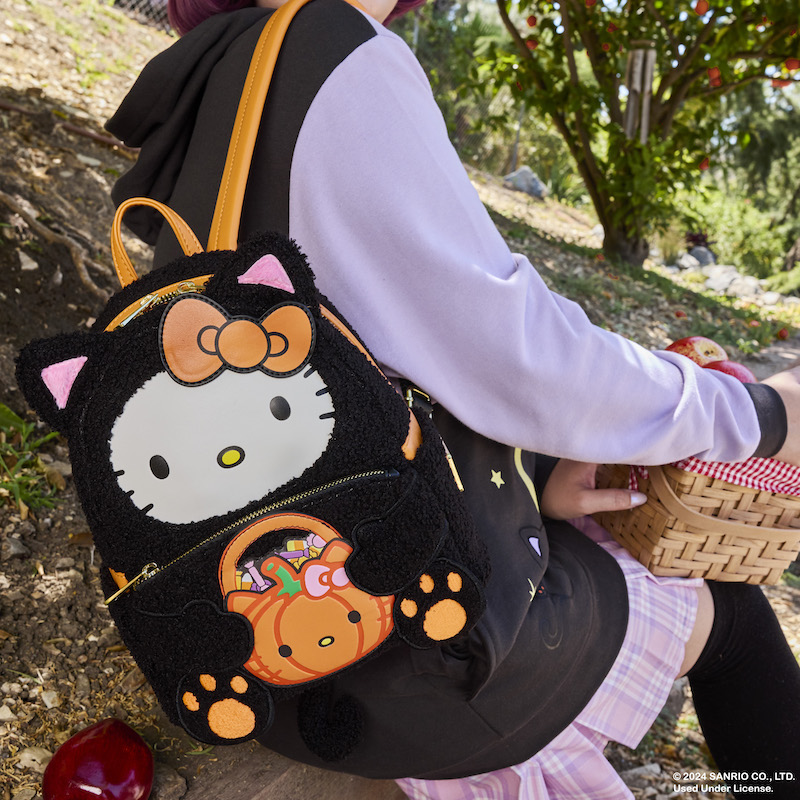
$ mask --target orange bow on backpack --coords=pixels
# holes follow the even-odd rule
[[[240,372],[248,372],[258,369],[279,377],[287,377],[301,369],[309,358],[313,349],[315,328],[308,309],[296,303],[286,303],[275,307],[260,321],[247,317],[230,317],[219,305],[204,297],[192,296],[178,299],[169,307],[161,322],[160,337],[163,360],[172,377],[184,384],[205,383],[225,368]]]

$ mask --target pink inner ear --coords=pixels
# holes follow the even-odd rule
[[[58,408],[62,410],[66,407],[74,381],[88,359],[84,356],[80,356],[53,364],[45,368],[41,373],[42,380],[52,395]]]
[[[293,285],[280,261],[273,255],[269,254],[262,257],[251,266],[245,273],[238,277],[238,282],[242,284],[256,284],[275,287],[291,293],[295,291]]]

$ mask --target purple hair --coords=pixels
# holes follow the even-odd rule
[[[398,0],[394,8],[390,13],[384,22],[385,25],[388,25],[394,20],[414,9],[419,7],[425,4],[426,0]]]
[[[256,0],[168,0],[167,6],[169,20],[175,30],[182,36],[208,18],[222,12],[232,11],[254,6]]]
[[[167,4],[169,20],[175,30],[182,36],[208,18],[222,12],[233,11],[254,6],[256,0],[168,0]],[[411,10],[424,4],[427,0],[398,0],[397,4],[387,18],[384,24],[387,24]]]

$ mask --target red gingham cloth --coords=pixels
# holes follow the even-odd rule
[[[800,496],[800,468],[774,459],[751,458],[741,462],[710,462],[690,458],[675,462],[674,466],[686,471],[724,480],[735,485],[782,494]],[[631,467],[631,489],[638,489],[635,472],[647,477],[647,470],[643,467]]]

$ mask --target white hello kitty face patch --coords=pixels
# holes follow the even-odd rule
[[[313,367],[287,377],[276,377],[259,370],[244,373],[227,370],[202,385],[187,386],[177,382],[163,371],[149,380],[129,399],[113,427],[110,440],[112,467],[119,485],[134,505],[155,519],[172,523],[189,523],[232,512],[274,491],[312,466],[327,448],[334,425],[334,407],[328,388]]]

